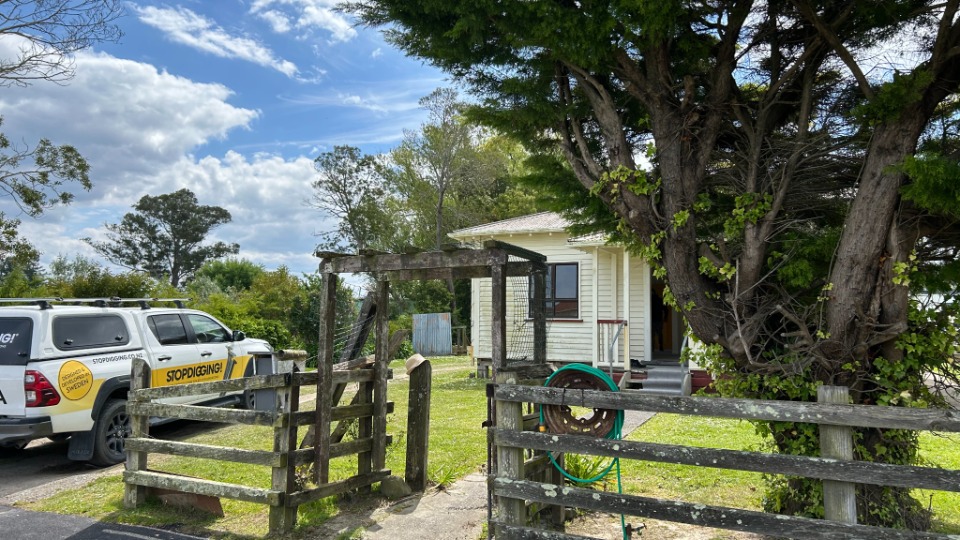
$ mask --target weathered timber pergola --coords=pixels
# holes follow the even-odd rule
[[[316,255],[321,258],[320,271],[322,282],[318,361],[318,391],[317,396],[315,481],[319,486],[329,482],[331,430],[334,409],[333,352],[336,293],[340,273],[370,273],[376,280],[375,300],[376,304],[374,378],[370,400],[373,408],[372,425],[360,425],[361,437],[371,437],[373,442],[371,452],[359,454],[358,476],[384,470],[387,439],[386,429],[389,332],[389,285],[391,281],[476,278],[491,277],[492,302],[491,347],[494,376],[501,371],[541,376],[546,372],[546,336],[545,297],[546,256],[502,242],[489,241],[484,243],[483,249],[455,249],[411,254],[392,254],[377,252],[363,252],[356,256],[322,251]],[[506,326],[506,292],[508,276],[531,276],[532,294],[531,313],[534,337],[533,361],[507,363]]]

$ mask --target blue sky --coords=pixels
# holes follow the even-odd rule
[[[282,264],[297,273],[315,271],[318,261],[312,257],[316,234],[333,226],[323,214],[305,204],[312,195],[310,184],[316,177],[312,163],[317,154],[347,143],[371,153],[387,151],[399,142],[405,129],[417,129],[426,117],[417,101],[438,87],[451,85],[444,74],[391,48],[375,30],[354,27],[354,20],[333,10],[336,0],[188,0],[177,3],[141,2],[128,4],[120,24],[125,34],[119,43],[104,43],[75,57],[75,77],[64,86],[42,81],[25,88],[0,88],[1,130],[13,140],[32,145],[41,137],[76,146],[92,165],[93,191],[80,192],[72,205],[52,210],[37,220],[22,215],[21,232],[43,252],[41,263],[48,264],[56,255],[98,257],[80,238],[104,238],[103,223],[116,223],[142,195],[167,193],[185,187],[197,194],[201,204],[223,206],[233,214],[233,222],[214,231],[212,238],[241,244],[240,256],[273,269]],[[16,44],[0,39],[0,55]],[[6,200],[0,206],[9,215],[17,215]]]

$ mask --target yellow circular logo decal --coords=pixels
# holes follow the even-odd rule
[[[72,360],[64,363],[59,372],[58,380],[60,389],[64,397],[70,400],[79,400],[86,396],[92,387],[93,379],[92,373],[88,367],[78,361]]]

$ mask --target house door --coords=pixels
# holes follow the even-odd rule
[[[676,336],[677,317],[673,309],[665,303],[663,299],[665,284],[659,280],[652,280],[651,291],[650,312],[649,316],[652,348],[652,358],[676,358],[679,354]]]

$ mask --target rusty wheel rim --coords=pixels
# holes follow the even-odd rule
[[[561,434],[586,435],[604,438],[615,428],[617,410],[593,408],[591,413],[579,416],[569,405],[543,405],[544,422],[550,432]],[[592,374],[580,371],[571,370],[557,372],[546,386],[568,390],[609,390],[609,386],[598,377]]]

